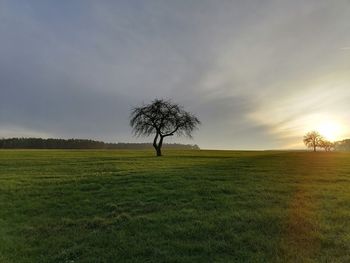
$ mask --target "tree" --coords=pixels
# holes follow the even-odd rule
[[[192,133],[198,126],[200,122],[196,116],[184,110],[182,106],[175,104],[168,100],[156,99],[149,104],[140,107],[136,107],[132,110],[130,118],[130,124],[133,130],[134,135],[139,136],[149,136],[153,134],[155,135],[153,142],[153,147],[155,148],[157,156],[161,156],[161,150],[164,138],[174,135],[192,137]]]
[[[335,142],[334,145],[334,149],[338,151],[350,151],[350,139],[346,139],[344,140]]]
[[[313,148],[313,151],[316,152],[317,147],[320,147],[321,143],[321,142],[323,139],[323,137],[316,131],[310,131],[312,132],[308,132],[304,137],[303,141],[305,145],[309,148]]]
[[[332,142],[328,140],[323,139],[323,141],[322,139],[319,143],[319,146],[322,148],[327,152],[333,151],[331,150],[335,148],[335,144]]]

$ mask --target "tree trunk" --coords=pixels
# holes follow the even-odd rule
[[[156,156],[158,157],[162,156],[161,152],[161,148],[158,146],[156,149]]]
[[[316,152],[316,146],[314,144],[314,152]]]
[[[163,136],[160,136],[160,140],[159,141],[156,149],[157,155],[158,156],[162,156],[161,151],[161,149],[163,141]]]
[[[154,149],[155,147],[156,155],[159,156],[158,153],[158,149],[157,140],[159,135],[157,134],[159,133],[157,133],[154,139],[153,144]]]
[[[161,136],[161,135],[157,133],[154,139],[153,143],[153,147],[154,147],[156,152],[156,156],[162,156],[161,151],[161,149],[163,141],[163,136]],[[159,135],[160,137],[159,142],[157,142]]]

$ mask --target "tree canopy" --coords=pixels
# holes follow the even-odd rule
[[[304,144],[309,148],[312,148],[315,153],[317,149],[317,147],[322,148],[327,152],[334,150],[336,147],[337,143],[332,142],[324,138],[321,134],[316,131],[311,131],[306,134],[303,139]]]
[[[133,130],[134,135],[139,136],[146,136],[155,135],[153,142],[153,145],[156,151],[157,156],[161,156],[161,150],[164,138],[170,136],[174,135],[192,137],[192,132],[197,128],[200,123],[199,119],[195,115],[184,110],[183,107],[168,100],[156,99],[149,104],[134,108],[131,113],[130,120],[130,124]]]
[[[324,140],[322,136],[316,131],[311,131],[306,134],[303,139],[304,144],[309,148],[312,148],[315,153],[317,149],[317,147],[321,146],[321,142]]]

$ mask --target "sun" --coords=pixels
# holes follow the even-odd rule
[[[334,121],[328,121],[324,122],[321,122],[316,128],[317,131],[324,137],[328,140],[332,141],[339,140],[342,133],[342,128],[340,124]]]

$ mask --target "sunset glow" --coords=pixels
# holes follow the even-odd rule
[[[332,121],[328,121],[319,124],[316,130],[324,137],[328,140],[333,141],[342,139],[341,138],[341,136],[343,132],[342,127],[340,124]]]

